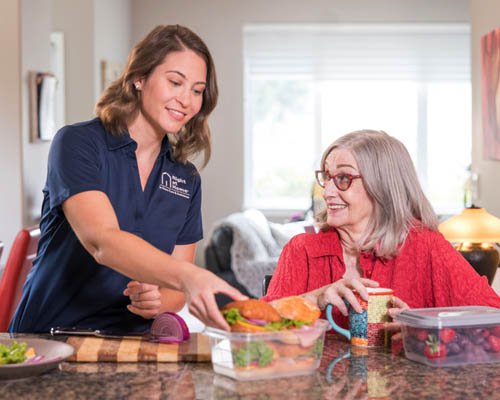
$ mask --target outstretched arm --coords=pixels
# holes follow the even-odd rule
[[[189,305],[189,311],[206,325],[216,326],[229,331],[229,327],[219,311],[214,297],[214,293],[223,293],[237,300],[246,298],[237,290],[231,287],[224,281],[205,269],[199,268],[189,262],[177,259],[156,248],[136,235],[120,230],[116,215],[108,198],[102,191],[85,191],[70,197],[62,204],[63,211],[73,230],[82,244],[98,263],[109,267],[139,282],[143,282],[184,292]]]

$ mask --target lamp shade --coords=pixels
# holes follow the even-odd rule
[[[491,243],[496,243],[500,242],[500,219],[486,212],[484,208],[471,207],[463,210],[462,213],[447,220],[440,224],[438,228],[445,238],[452,242]]]

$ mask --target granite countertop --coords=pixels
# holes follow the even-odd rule
[[[62,362],[58,368],[38,376],[15,380],[0,381],[0,399],[45,399],[49,398],[72,399],[281,399],[376,399],[500,399],[500,363],[478,364],[464,367],[436,368],[417,363],[406,359],[403,353],[395,355],[388,349],[361,349],[328,335],[323,356],[319,370],[311,375],[289,378],[243,382],[215,374],[210,363],[80,363]],[[0,334],[0,338],[9,338],[8,334]]]

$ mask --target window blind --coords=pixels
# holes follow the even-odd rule
[[[468,24],[443,24],[319,24],[311,25],[289,24],[251,24],[245,26],[243,35],[244,63],[246,76],[265,78],[284,78],[326,80],[399,80],[422,81],[470,81],[470,36]]]

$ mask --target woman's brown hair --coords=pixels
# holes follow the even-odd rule
[[[203,102],[200,110],[183,128],[179,134],[169,137],[173,147],[173,156],[178,162],[186,163],[189,157],[203,151],[204,155],[203,167],[208,163],[211,153],[211,137],[207,119],[215,107],[218,99],[218,90],[214,63],[210,53],[204,42],[193,32],[187,28],[179,25],[169,25],[155,27],[146,37],[133,48],[128,58],[125,69],[121,76],[104,91],[96,106],[96,114],[101,120],[106,130],[113,135],[123,135],[127,130],[127,122],[131,117],[136,115],[140,108],[140,96],[133,83],[138,80],[147,78],[157,66],[161,64],[169,53],[190,49],[204,59],[207,67],[206,87],[203,93]]]

